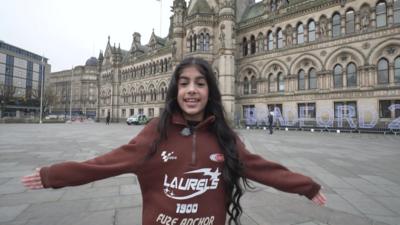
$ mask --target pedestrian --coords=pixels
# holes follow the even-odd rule
[[[229,224],[240,225],[240,216],[243,210],[239,201],[249,184],[247,180],[253,180],[283,191],[303,195],[319,205],[324,205],[327,199],[320,191],[321,186],[308,177],[289,171],[286,167],[249,152],[238,136],[229,126],[225,119],[221,96],[216,79],[209,64],[204,60],[197,58],[186,58],[176,68],[170,81],[163,113],[160,117],[152,120],[128,143],[108,153],[83,162],[64,162],[40,168],[33,174],[22,178],[23,183],[28,189],[57,188],[79,185],[125,173],[136,173],[141,188],[143,201],[142,218],[142,225],[164,224],[198,224],[221,225],[225,224],[227,213],[229,216]]]
[[[269,132],[271,136],[273,133],[273,111],[270,111],[268,114],[268,122]]]
[[[108,112],[106,118],[106,125],[109,125],[110,123],[110,112]]]

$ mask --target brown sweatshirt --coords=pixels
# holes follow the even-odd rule
[[[42,168],[39,172],[45,188],[59,188],[84,184],[109,177],[115,176],[125,173],[133,173],[137,175],[143,196],[143,208],[142,225],[224,225],[226,217],[224,186],[222,171],[224,158],[215,136],[206,128],[215,121],[213,115],[197,125],[191,133],[181,132],[187,125],[185,121],[180,114],[174,114],[168,132],[168,139],[160,144],[159,151],[149,159],[145,159],[153,142],[158,135],[157,129],[158,119],[154,119],[133,139],[128,143],[106,154],[84,162],[66,162]],[[308,177],[290,171],[283,166],[265,159],[246,150],[244,145],[237,137],[237,148],[240,160],[244,163],[244,174],[247,178],[283,191],[303,195],[310,199],[318,193],[320,186]]]

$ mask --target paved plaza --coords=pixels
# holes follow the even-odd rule
[[[288,131],[276,131],[272,136],[263,130],[238,130],[249,150],[274,161],[280,162],[293,170],[310,176],[323,185],[328,201],[327,207],[318,207],[303,197],[278,191],[255,183],[255,189],[247,192],[242,200],[244,211],[242,223],[246,225],[400,225],[400,136],[372,134],[319,133]],[[20,183],[20,177],[33,172],[34,168],[66,160],[82,161],[106,152],[127,142],[141,130],[143,126],[128,126],[124,124],[112,124],[108,126],[102,123],[76,123],[72,124],[0,124],[0,225],[141,225],[141,196],[136,177],[128,174],[80,186],[53,190],[28,191]]]

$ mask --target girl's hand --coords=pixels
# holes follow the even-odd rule
[[[313,197],[312,200],[315,203],[321,206],[325,205],[327,200],[326,196],[324,195],[320,192],[318,192],[318,194]]]
[[[29,189],[34,190],[38,189],[42,189],[44,188],[42,182],[39,171],[40,171],[40,168],[36,168],[36,172],[30,175],[25,176],[21,178],[21,183],[22,181],[23,185]]]

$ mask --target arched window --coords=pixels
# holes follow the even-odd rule
[[[353,63],[349,63],[347,67],[347,87],[352,87],[357,86],[357,74],[356,65]]]
[[[191,35],[189,38],[189,44],[190,48],[189,46],[190,52],[193,52],[193,39]]]
[[[282,29],[279,28],[276,35],[276,41],[277,39],[276,45],[278,49],[283,47],[283,34]]]
[[[395,24],[399,24],[400,22],[400,0],[394,0],[393,7],[393,12],[394,22]]]
[[[162,59],[160,63],[161,65],[160,64],[161,72],[161,73],[164,72],[164,63]]]
[[[383,27],[387,25],[387,13],[386,2],[382,1],[376,5],[376,25],[379,29],[379,27]]]
[[[210,41],[210,35],[207,33],[205,36],[205,40],[204,49],[205,51],[209,51]]]
[[[337,37],[341,35],[341,17],[339,13],[335,13],[332,18],[332,37]]]
[[[394,82],[399,83],[400,83],[400,56],[396,58],[394,62]]]
[[[242,45],[243,49],[243,56],[247,56],[248,54],[248,44],[246,36],[245,38],[244,36],[242,44],[243,46]]]
[[[248,95],[249,93],[249,81],[247,77],[245,77],[244,80],[244,95]]]
[[[199,46],[200,44],[199,49],[200,51],[204,51],[204,35],[205,34],[201,33],[199,39]]]
[[[198,35],[194,34],[193,39],[193,51],[194,53],[197,49],[197,36]]]
[[[378,84],[385,84],[389,83],[389,78],[388,61],[385,59],[383,58],[379,60],[378,65],[378,69],[377,73],[378,77]]]
[[[309,22],[308,27],[308,41],[310,42],[315,41],[316,37],[315,32],[316,32],[316,28],[315,23],[313,20]]]
[[[268,45],[268,50],[272,50],[274,48],[273,43],[273,35],[272,31],[269,31],[267,36],[268,40],[267,39]]]
[[[337,65],[334,67],[333,76],[334,84],[334,88],[338,88],[343,87],[343,70],[341,65]]]
[[[273,90],[273,74],[269,74],[268,79],[268,92],[272,92]]]
[[[303,24],[299,24],[297,27],[297,44],[303,44],[304,42],[304,29]]]
[[[277,74],[279,75],[277,77],[278,83],[278,87],[277,85],[278,91],[283,92],[285,90],[284,79],[282,74],[281,72]]]
[[[255,54],[256,50],[256,45],[255,36],[253,35],[252,34],[250,39],[251,45],[250,43],[251,47],[251,52],[249,53],[254,54]]]
[[[167,72],[168,70],[168,64],[167,59],[164,59],[164,71]]]
[[[350,10],[346,12],[346,34],[354,33],[355,31],[355,15],[354,10]]]
[[[308,79],[309,89],[316,89],[317,87],[317,76],[316,71],[313,67],[311,70],[310,68]]]
[[[251,78],[251,94],[256,94],[257,92],[257,83],[256,78],[257,77],[253,76]]]
[[[298,74],[298,90],[305,90],[305,74],[304,70],[300,70]]]

